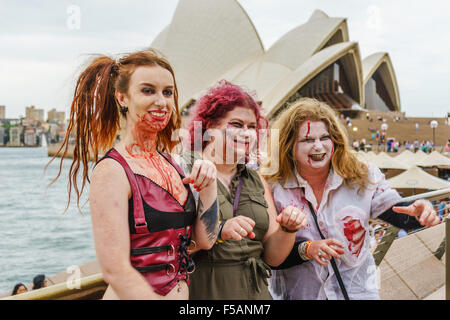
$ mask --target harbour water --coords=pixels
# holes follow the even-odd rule
[[[68,171],[71,159],[67,159],[64,163],[62,175],[54,185],[47,187],[57,173],[60,161],[56,158],[44,174],[44,168],[50,159],[47,155],[47,148],[0,148],[0,294],[11,291],[15,284],[19,282],[30,284],[34,276],[42,273],[50,276],[67,270],[68,266],[79,265],[95,259],[95,251],[93,241],[88,199],[88,186],[82,197],[80,203],[82,214],[78,210],[75,202],[71,204],[68,210],[64,213],[68,197],[67,191]]]

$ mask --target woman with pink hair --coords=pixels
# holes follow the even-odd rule
[[[190,126],[190,149],[215,164],[217,171],[217,184],[219,208],[219,229],[218,242],[209,250],[197,251],[193,256],[197,268],[191,276],[190,299],[271,299],[267,280],[271,275],[271,266],[278,266],[287,257],[294,243],[296,231],[304,227],[306,223],[304,214],[296,208],[288,207],[277,217],[270,189],[262,176],[248,165],[252,158],[257,162],[260,142],[259,135],[261,130],[267,128],[267,120],[261,115],[261,107],[243,88],[226,81],[221,81],[215,86],[209,89],[196,103]]]

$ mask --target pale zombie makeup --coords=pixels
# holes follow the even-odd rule
[[[222,136],[224,137],[223,144],[223,152],[222,157],[225,163],[236,163],[243,159],[252,152],[256,145],[256,140],[257,122],[255,113],[251,108],[238,106],[227,113],[216,128],[222,131]]]
[[[306,120],[300,125],[295,150],[295,155],[299,168],[303,169],[328,169],[334,150],[334,144],[332,140],[327,127],[325,123],[321,121],[312,121]]]

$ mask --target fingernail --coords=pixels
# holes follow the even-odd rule
[[[194,183],[194,180],[192,179],[191,178],[190,183]]]
[[[194,183],[193,187],[196,189],[197,189],[197,187]]]

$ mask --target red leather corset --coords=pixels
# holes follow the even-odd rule
[[[193,271],[194,265],[187,252],[191,239],[191,229],[196,217],[196,210],[195,201],[189,185],[185,185],[188,195],[186,202],[182,205],[167,191],[147,177],[134,173],[123,158],[115,149],[111,149],[105,156],[116,160],[122,165],[127,175],[132,191],[132,196],[129,200],[130,257],[131,264],[144,276],[147,281],[158,294],[165,295],[172,290],[179,280],[185,280],[189,284],[188,273]],[[177,171],[183,180],[183,172],[172,160],[169,155],[162,154],[165,158]]]

